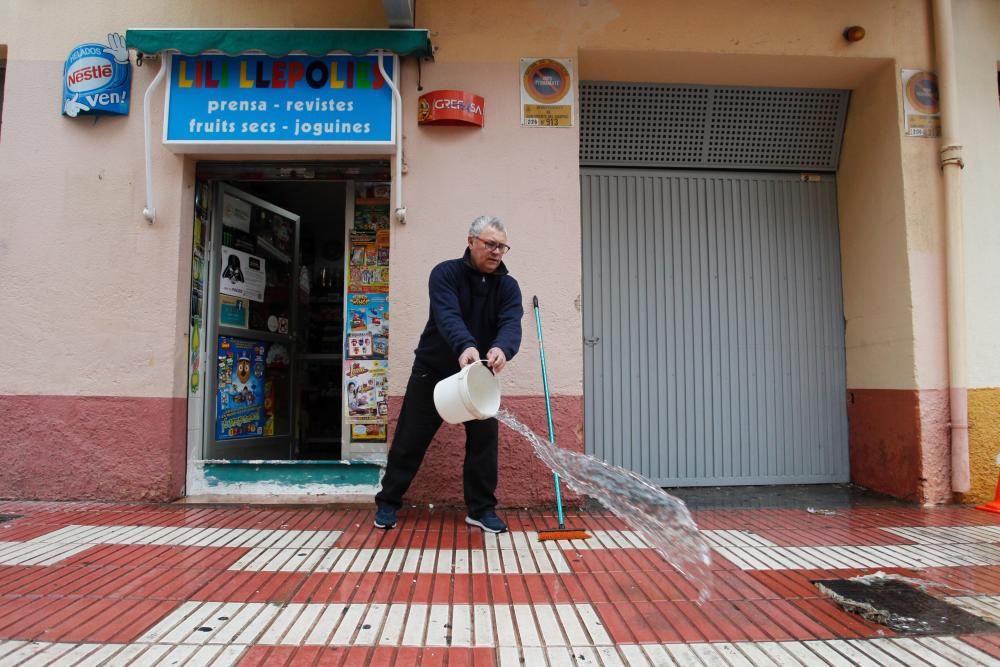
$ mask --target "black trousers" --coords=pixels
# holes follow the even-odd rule
[[[403,497],[411,484],[423,460],[430,443],[443,422],[434,405],[433,390],[439,378],[415,366],[411,373],[391,446],[388,452],[387,469],[382,481],[382,488],[375,498],[376,502],[400,509],[403,504]],[[466,445],[463,473],[464,498],[469,514],[475,517],[495,508],[498,460],[498,424],[497,419],[465,421]]]

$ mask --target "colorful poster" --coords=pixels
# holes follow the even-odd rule
[[[374,234],[370,239],[363,236],[352,236],[351,243],[351,248],[350,265],[353,267],[357,266],[362,267],[375,265],[377,256]]]
[[[387,442],[387,424],[382,422],[376,423],[352,424],[350,428],[350,438],[351,442],[379,443]]]
[[[389,191],[389,183],[361,183],[357,185],[354,215],[349,237],[350,241],[348,263],[348,290],[356,292],[373,292],[388,293],[389,266],[389,208],[387,202]]]
[[[265,375],[268,344],[264,341],[248,340],[219,335],[217,351],[218,392],[216,398],[216,439],[222,440],[264,436],[265,416]]]
[[[356,266],[352,265],[350,268],[349,281],[349,289],[352,291],[360,291],[380,293],[388,293],[389,266]]]
[[[371,333],[366,332],[355,334],[349,334],[347,347],[348,353],[348,357],[355,358],[363,358],[372,356],[372,347],[373,345]]]
[[[248,328],[249,304],[247,300],[222,294],[220,297],[220,318],[219,323],[224,326],[244,328]]]
[[[387,204],[377,204],[373,205],[365,204],[355,204],[354,221],[352,231],[355,233],[368,233],[373,234],[381,229],[389,229],[389,213]]]
[[[388,385],[387,366],[389,329],[388,294],[390,242],[388,197],[390,193],[389,182],[356,183],[354,219],[350,228],[347,264],[348,289],[344,341],[345,371],[344,388],[346,419],[349,426],[348,440],[352,443],[386,443],[388,426]]]
[[[263,302],[264,292],[266,285],[266,264],[263,258],[226,246],[222,246],[220,289],[221,294],[248,299],[259,302]]]
[[[387,357],[389,326],[388,295],[383,293],[349,293],[347,301],[347,357]]]
[[[345,364],[345,394],[347,406],[347,421],[352,424],[385,422],[388,411],[388,387],[387,360],[353,360]]]
[[[376,232],[376,259],[375,264],[381,266],[388,266],[389,262],[389,229],[383,229]]]
[[[201,318],[192,318],[190,337],[191,344],[190,357],[190,395],[197,396],[200,390],[201,360],[200,337],[201,339]]]

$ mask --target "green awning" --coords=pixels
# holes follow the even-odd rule
[[[433,53],[427,29],[172,29],[168,30],[146,29],[131,29],[126,32],[126,46],[144,54],[153,54],[172,50],[189,56],[204,53],[219,53],[234,55],[250,52],[262,53],[276,57],[296,53],[318,56],[334,53],[346,53],[357,56],[381,49],[403,56],[431,57]]]

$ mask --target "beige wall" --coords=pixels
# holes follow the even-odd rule
[[[956,41],[959,95],[959,139],[964,147],[965,167],[962,173],[963,204],[966,238],[968,377],[971,390],[969,394],[971,491],[962,501],[977,502],[994,500],[998,487],[998,454],[1000,450],[1000,299],[1000,272],[997,260],[1000,255],[1000,107],[998,103],[997,72],[1000,67],[1000,3],[993,0],[964,0],[955,4],[955,32],[963,37]]]
[[[940,252],[940,192],[934,158],[936,140],[924,141],[922,145],[903,145],[898,67],[930,67],[932,36],[927,2],[824,2],[756,3],[751,10],[744,2],[717,0],[697,3],[615,2],[592,2],[479,4],[467,14],[451,13],[445,4],[421,5],[421,18],[437,31],[438,61],[424,72],[455,62],[514,62],[523,55],[577,55],[579,79],[848,88],[854,90],[839,185],[842,227],[849,387],[910,388],[937,386],[946,375],[939,354],[943,344]],[[848,45],[840,36],[844,26],[861,23],[869,33],[863,42]],[[578,333],[568,342],[576,355]],[[527,145],[525,154],[546,159]],[[507,36],[501,42],[491,39],[497,32]]]
[[[962,172],[963,207],[966,235],[967,314],[969,354],[969,387],[1000,387],[1000,272],[997,259],[1000,255],[1000,107],[998,103],[997,72],[1000,67],[1000,3],[995,0],[962,0],[954,2],[955,32],[961,37],[956,40],[959,95],[959,139],[963,146],[965,166]],[[995,442],[1000,450],[1000,431]]]
[[[6,82],[3,135],[0,139],[0,199],[4,200],[0,238],[0,269],[5,284],[0,293],[0,338],[5,342],[0,357],[0,392],[25,394],[171,396],[176,390],[178,323],[178,275],[182,263],[178,251],[181,192],[179,186],[181,161],[173,158],[157,160],[160,224],[150,227],[141,216],[144,199],[141,112],[126,118],[61,118],[58,113],[62,64],[52,52],[50,59],[22,60],[18,41],[12,40]]]
[[[853,389],[912,387],[914,382],[913,331],[911,319],[912,301],[908,283],[909,267],[905,250],[906,226],[896,99],[896,69],[893,61],[888,61],[853,90],[838,176],[839,209],[847,352],[847,385]]]
[[[582,394],[582,359],[581,316],[578,307],[581,286],[579,188],[576,154],[579,140],[577,128],[548,129],[521,128],[517,92],[519,73],[518,59],[476,64],[450,63],[444,59],[423,68],[422,84],[425,90],[458,88],[486,96],[486,123],[484,129],[435,127],[419,127],[412,121],[416,116],[415,65],[406,68],[404,114],[406,175],[403,180],[408,223],[394,227],[391,276],[393,343],[390,347],[390,369],[409,368],[413,350],[428,313],[427,278],[431,266],[438,261],[459,256],[465,247],[468,224],[479,215],[496,215],[506,224],[512,249],[504,261],[521,286],[525,309],[522,350],[500,377],[507,394],[539,394],[542,390],[537,342],[531,302],[532,294],[540,299],[551,387],[553,393],[576,395]],[[405,371],[391,374],[391,392],[402,393],[408,377]]]
[[[855,387],[892,388],[935,387],[943,381],[940,204],[935,140],[902,139],[898,69],[933,66],[928,5],[924,0],[829,2],[825,0],[747,3],[734,0],[683,2],[585,0],[466,3],[459,12],[451,2],[421,0],[417,22],[432,29],[437,61],[422,66],[423,88],[465,88],[486,96],[487,124],[483,131],[415,127],[416,66],[410,61],[403,70],[407,224],[394,227],[392,281],[394,338],[391,367],[405,367],[426,314],[426,275],[431,262],[458,254],[469,218],[482,213],[496,214],[510,224],[512,251],[508,261],[526,296],[541,297],[554,391],[576,395],[581,392],[578,130],[521,129],[516,105],[519,56],[574,56],[581,78],[842,87],[854,90],[839,182],[848,342],[848,384]],[[9,342],[0,356],[0,393],[183,395],[186,384],[186,284],[192,162],[154,147],[158,220],[151,228],[139,215],[144,203],[141,98],[156,66],[135,69],[129,118],[67,119],[57,113],[62,61],[75,43],[101,40],[108,30],[161,26],[378,27],[385,25],[379,2],[296,2],[293,15],[281,2],[104,3],[100,12],[68,2],[10,1],[0,4],[0,43],[8,44],[10,60],[0,153],[0,197],[5,202],[0,239],[0,266],[6,286],[0,293],[0,338]],[[966,200],[971,268],[990,276],[970,281],[970,303],[990,303],[1000,278],[988,248],[996,246],[996,193],[987,170],[970,172],[992,158],[987,143],[967,141]],[[997,329],[996,308],[970,312],[971,361],[981,361],[995,383],[1000,375],[1000,354],[989,336]],[[508,393],[540,392],[531,310],[525,323],[525,345],[505,380]],[[978,100],[989,96],[983,79],[996,65],[978,58],[997,42],[984,32],[980,42],[964,40],[960,71]],[[981,24],[996,15],[991,0],[957,1],[959,25]],[[996,133],[995,87],[992,116],[975,114],[962,122]],[[865,41],[848,46],[839,34],[855,22],[869,30]],[[154,136],[159,136],[161,93],[155,101]],[[405,374],[393,373],[392,392],[401,392]]]
[[[333,3],[322,0],[296,2],[293,15],[283,3],[224,0],[210,2],[78,3],[11,0],[0,4],[0,43],[7,45],[8,60],[0,151],[0,267],[4,287],[0,291],[0,393],[153,397],[186,395],[188,282],[190,273],[191,164],[154,144],[157,222],[151,227],[140,214],[145,203],[141,97],[156,71],[156,65],[133,69],[132,109],[128,118],[61,117],[59,97],[63,63],[73,46],[86,41],[104,41],[108,32],[140,27],[379,26],[385,23],[378,3]],[[159,137],[162,125],[162,92],[155,101],[154,137]]]

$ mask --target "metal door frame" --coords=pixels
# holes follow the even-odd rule
[[[295,348],[298,331],[298,315],[296,306],[298,295],[300,216],[219,180],[214,185],[213,214],[207,243],[211,253],[211,275],[208,284],[206,311],[208,318],[206,349],[206,361],[217,358],[218,339],[220,335],[282,343],[287,346],[289,353],[289,434],[282,435],[241,438],[230,441],[216,441],[216,399],[218,392],[218,372],[215,363],[206,366],[208,378],[204,405],[205,411],[205,430],[203,440],[203,456],[205,460],[265,458],[270,459],[291,459],[293,452],[295,433],[295,393],[292,389],[297,370]],[[291,293],[288,335],[219,325],[221,302],[219,295],[222,237],[222,211],[224,194],[228,194],[294,221],[294,234],[290,289]],[[284,455],[274,455],[275,447],[285,443]]]

